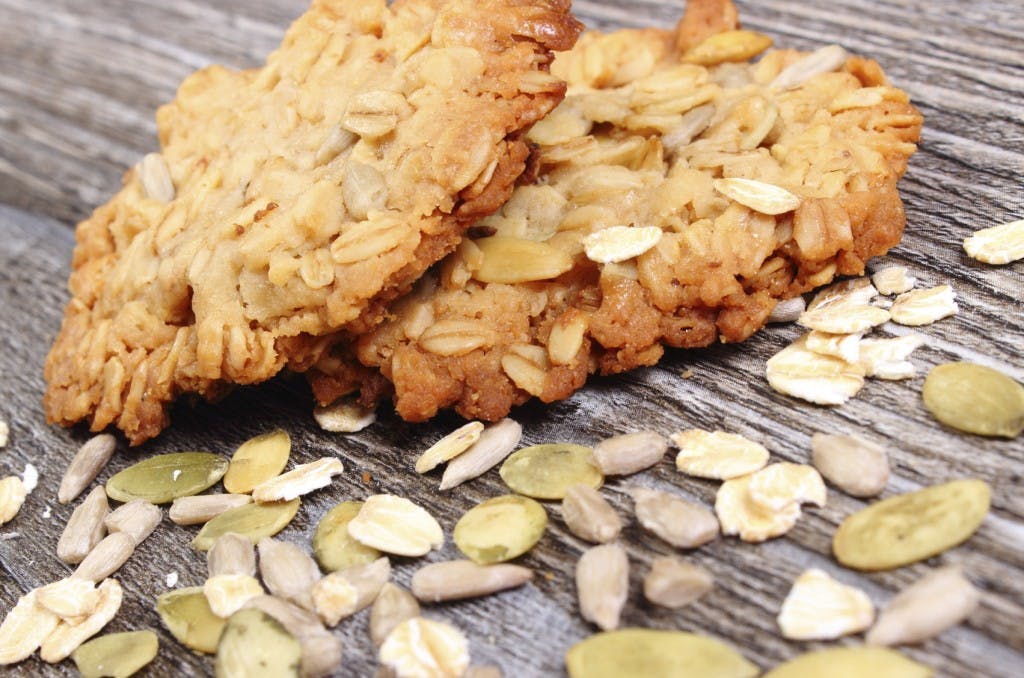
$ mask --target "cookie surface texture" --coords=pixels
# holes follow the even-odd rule
[[[457,250],[420,282],[415,292],[394,304],[390,319],[351,347],[340,346],[311,379],[318,398],[327,399],[354,387],[352,362],[341,357],[351,350],[361,364],[378,368],[389,384],[371,378],[363,383],[363,398],[371,400],[392,389],[398,413],[408,420],[423,420],[450,406],[468,418],[494,420],[532,396],[548,402],[568,397],[592,373],[616,373],[657,362],[666,347],[702,347],[716,341],[741,342],[762,326],[776,302],[830,282],[835,276],[861,274],[869,257],[884,253],[901,239],[904,216],[896,185],[918,140],[922,120],[905,93],[889,85],[878,64],[831,46],[815,53],[767,49],[768,37],[738,29],[728,1],[692,2],[677,31],[625,30],[606,34],[586,32],[571,51],[557,56],[551,70],[569,83],[567,98],[528,134],[537,147],[531,161],[532,184],[520,185],[498,213],[480,220]]]
[[[95,431],[115,424],[136,445],[167,426],[169,402],[185,391],[212,398],[230,385],[266,381],[286,366],[300,370],[315,362],[332,332],[358,333],[375,325],[387,301],[406,290],[430,265],[454,249],[464,229],[505,202],[529,155],[522,132],[561,101],[566,84],[547,72],[552,50],[569,49],[582,27],[568,15],[568,0],[400,0],[388,6],[383,0],[317,0],[289,29],[281,46],[262,68],[239,72],[213,66],[186,78],[174,100],[156,113],[161,149],[125,174],[123,189],[77,228],[68,304],[61,330],[47,358],[45,407],[49,420],[67,425],[87,419]]]

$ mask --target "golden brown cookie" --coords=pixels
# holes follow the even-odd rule
[[[339,330],[364,331],[373,325],[386,302],[409,287],[427,267],[454,248],[464,228],[504,203],[529,151],[520,134],[561,100],[566,85],[547,71],[552,51],[570,48],[582,27],[568,15],[568,0],[400,0],[388,6],[384,0],[315,0],[261,69],[243,72],[211,67],[186,78],[175,101],[157,112],[161,154],[152,154],[125,175],[124,188],[78,227],[70,286],[72,294],[60,333],[46,361],[48,420],[66,425],[88,419],[94,431],[115,424],[136,444],[157,434],[167,423],[169,402],[185,391],[211,397],[229,385],[266,381],[287,365],[300,368],[316,359],[325,345],[320,336]]]
[[[450,406],[466,417],[495,420],[532,396],[548,402],[568,397],[592,373],[612,374],[657,362],[666,347],[702,347],[716,341],[741,342],[762,326],[778,299],[792,297],[844,275],[862,274],[866,261],[898,243],[905,220],[896,185],[918,140],[922,119],[903,92],[889,85],[878,64],[831,46],[813,53],[768,49],[768,37],[736,28],[734,8],[725,0],[693,2],[676,32],[651,30],[585,34],[571,51],[557,57],[551,71],[569,82],[567,98],[528,134],[537,147],[532,158],[532,183],[519,186],[499,212],[478,222],[458,250],[422,279],[414,293],[394,304],[387,321],[352,345],[341,343],[309,375],[318,399],[325,402],[362,384],[366,402],[389,392],[388,385],[367,370],[375,367],[390,383],[399,415],[421,421]]]

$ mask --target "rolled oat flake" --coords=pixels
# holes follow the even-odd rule
[[[981,524],[989,509],[991,490],[984,481],[973,479],[962,479],[895,496],[873,504],[845,519],[834,535],[833,551],[838,561],[845,566],[862,570],[886,570],[910,564],[941,553],[968,539]]]
[[[276,677],[290,676],[299,677],[302,655],[300,643],[281,623],[263,611],[253,608],[247,608],[234,613],[229,619],[218,643],[214,674],[219,678],[250,678],[256,676],[271,676]]]
[[[72,653],[72,658],[83,678],[126,678],[132,675],[151,662],[156,656],[159,644],[157,635],[150,629],[139,631],[108,634],[93,639],[82,645]]]
[[[458,521],[454,529],[453,539],[460,551],[477,564],[491,564],[510,560],[526,552],[534,546],[543,534],[547,524],[547,515],[543,506],[533,499],[517,495],[503,495],[486,501],[471,509]]]
[[[555,443],[530,446],[517,451],[506,460],[500,470],[500,476],[509,488],[518,493],[532,498],[555,500],[564,498],[569,488],[577,484],[583,484],[596,488],[601,487],[605,478],[593,461],[592,449],[586,446],[564,443]]]
[[[117,501],[128,502],[138,498],[156,504],[171,502],[175,498],[197,494],[209,488],[223,477],[228,467],[228,461],[219,455],[202,452],[185,452],[159,455],[140,462],[118,473],[107,481],[106,490],[109,497]]]
[[[565,661],[570,678],[649,678],[655,676],[669,678],[752,678],[759,674],[759,669],[736,651],[721,641],[709,637],[687,632],[634,628],[594,634],[573,646],[567,652]]]
[[[922,394],[925,405],[932,415],[942,423],[958,430],[984,436],[1014,438],[1024,431],[1024,387],[1013,379],[992,368],[964,362],[954,362],[937,366],[930,371],[924,383]]]

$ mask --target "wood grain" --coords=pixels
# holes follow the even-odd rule
[[[0,455],[0,474],[20,473],[28,462],[40,468],[41,482],[16,519],[0,529],[0,612],[6,612],[21,593],[70,572],[54,555],[56,540],[73,507],[55,501],[61,472],[87,433],[45,426],[40,405],[42,359],[59,325],[74,223],[116,190],[123,169],[155,146],[153,113],[188,72],[213,61],[240,67],[255,65],[276,45],[288,22],[304,9],[304,1],[101,0],[97,2],[0,0],[0,243],[0,417],[11,424],[11,441]],[[940,557],[888,573],[862,574],[841,569],[830,557],[830,538],[837,524],[864,503],[833,491],[827,509],[811,509],[787,537],[757,546],[722,538],[686,556],[715,573],[716,589],[699,603],[674,613],[644,604],[638,584],[651,558],[671,550],[630,523],[624,534],[633,567],[625,624],[702,631],[727,640],[763,668],[822,644],[781,640],[773,619],[793,579],[806,567],[820,567],[864,589],[877,604],[936,565],[959,562],[983,592],[983,605],[966,624],[906,653],[948,676],[1016,676],[1024,665],[1024,442],[965,437],[935,424],[920,404],[921,377],[903,382],[872,381],[853,402],[836,409],[816,408],[773,393],[761,377],[765,360],[799,333],[794,327],[771,327],[741,346],[671,352],[659,367],[599,380],[562,404],[518,409],[528,443],[557,441],[593,443],[612,433],[648,428],[666,432],[693,427],[728,429],[764,441],[777,459],[807,461],[813,432],[855,432],[888,447],[895,471],[887,495],[962,476],[982,477],[993,485],[993,511],[972,540]],[[761,0],[739,3],[745,26],[772,34],[778,45],[811,48],[834,42],[877,58],[926,115],[925,137],[902,185],[909,220],[903,244],[878,263],[906,264],[924,285],[953,282],[962,311],[957,316],[921,330],[929,342],[913,356],[921,375],[936,363],[964,359],[990,364],[1024,380],[1024,263],[992,268],[967,259],[958,244],[971,230],[1024,216],[1024,14],[1011,2],[942,0]],[[172,429],[140,450],[118,454],[100,480],[149,454],[202,448],[227,455],[246,438],[280,425],[292,433],[296,463],[337,453],[348,470],[330,489],[312,495],[282,537],[306,545],[320,515],[339,501],[387,491],[413,498],[440,517],[447,531],[469,506],[505,491],[495,471],[448,494],[436,492],[437,476],[420,477],[411,471],[414,455],[457,424],[453,417],[418,426],[404,424],[382,407],[378,425],[349,437],[320,432],[309,415],[311,400],[302,380],[282,379],[258,388],[240,389],[216,405],[177,406]],[[492,598],[430,607],[427,614],[454,621],[471,639],[474,662],[499,664],[508,676],[559,675],[565,649],[591,632],[575,611],[573,565],[585,545],[567,532],[553,504],[549,533],[522,562],[540,573],[531,585]],[[152,604],[173,571],[180,586],[200,584],[206,564],[188,545],[196,530],[165,522],[117,575],[126,587],[125,604],[108,631],[153,628],[160,634],[161,650],[147,675],[204,675],[213,663],[182,648],[163,630]],[[579,0],[575,12],[592,27],[669,25],[677,19],[682,2]],[[667,459],[652,472],[607,484],[605,492],[624,516],[632,512],[625,490],[631,482],[673,490],[703,503],[712,503],[716,483],[682,478]],[[371,676],[376,664],[363,613],[336,631],[346,642],[344,675]],[[73,675],[71,662],[48,667],[34,658],[17,667],[28,674]],[[397,559],[395,579],[406,585],[418,562]],[[450,541],[431,561],[458,556]]]

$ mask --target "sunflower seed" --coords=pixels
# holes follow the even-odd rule
[[[771,324],[791,323],[797,321],[806,309],[806,303],[803,297],[798,296],[792,298],[779,301],[773,309],[766,320],[766,323]]]
[[[620,615],[628,594],[629,563],[625,550],[619,544],[606,544],[593,547],[584,552],[576,565],[576,582],[581,614],[585,620],[592,622],[605,632],[618,627]]]
[[[155,530],[162,518],[162,511],[155,505],[143,499],[137,499],[129,502],[119,507],[104,517],[104,525],[109,533],[125,533],[130,535],[137,545],[143,541]]]
[[[515,448],[521,439],[522,427],[516,421],[506,418],[497,423],[485,428],[475,444],[448,464],[443,475],[439,490],[446,490],[455,487],[468,480],[478,477],[505,459]]]
[[[398,624],[420,615],[420,606],[416,599],[410,592],[398,585],[388,582],[382,588],[371,608],[369,626],[371,639],[378,648],[390,633]]]
[[[72,514],[57,544],[57,556],[64,562],[70,564],[79,564],[103,538],[106,533],[104,519],[110,511],[105,489],[101,486],[92,490]]]
[[[417,473],[426,473],[442,463],[451,460],[468,449],[479,440],[484,425],[480,422],[475,421],[468,423],[445,436],[425,451],[416,461],[415,468]]]
[[[875,624],[867,634],[865,639],[868,645],[891,645],[919,643],[936,636],[969,617],[980,603],[980,593],[963,574],[959,566],[947,566],[929,573],[892,598],[880,614]]]
[[[142,159],[139,165],[140,180],[146,197],[166,204],[175,198],[175,188],[166,162],[160,153],[148,153]]]
[[[107,481],[106,490],[109,497],[118,501],[127,502],[137,499],[144,499],[155,504],[167,503],[178,497],[198,494],[220,480],[227,470],[228,462],[218,455],[201,452],[186,452],[159,455],[140,462],[120,472]]]
[[[856,497],[870,497],[879,494],[886,486],[890,473],[888,458],[884,448],[868,441],[852,435],[835,435],[815,433],[811,439],[813,464],[824,478],[845,492]]]
[[[469,510],[457,523],[453,532],[453,538],[458,549],[477,564],[488,564],[510,560],[526,552],[536,544],[543,534],[547,524],[547,513],[539,503],[527,497],[515,495],[503,495],[486,501]]]
[[[438,602],[484,596],[523,585],[533,577],[533,571],[521,566],[508,564],[480,565],[468,560],[457,560],[434,563],[422,567],[414,573],[411,583],[412,594],[421,602]]]
[[[157,636],[151,629],[142,631],[108,634],[86,642],[72,653],[72,658],[82,678],[103,678],[109,676],[115,678],[127,678],[140,670],[156,657],[159,645]]]
[[[651,430],[614,436],[598,443],[593,449],[593,460],[598,469],[605,475],[628,475],[639,472],[656,464],[663,458],[668,446],[668,441],[660,434]]]
[[[256,554],[254,546],[248,537],[240,534],[230,532],[222,535],[215,541],[207,553],[208,576],[211,578],[219,575],[232,574],[254,576],[256,572]]]
[[[232,456],[223,479],[224,489],[231,494],[245,494],[253,491],[256,486],[280,474],[285,467],[290,456],[291,442],[289,434],[285,431],[280,429],[250,439],[240,445]]]
[[[645,598],[652,603],[672,609],[677,609],[685,606],[701,597],[713,588],[713,579],[710,573],[700,567],[670,556],[662,556],[652,560],[651,567],[643,581],[643,590]]]
[[[635,486],[629,490],[634,500],[637,519],[643,527],[676,548],[696,548],[715,539],[719,532],[719,523],[711,511],[668,493]]]
[[[179,525],[189,525],[206,523],[227,510],[252,502],[251,496],[244,494],[233,494],[213,493],[215,494],[197,495],[177,498],[173,501],[169,511],[169,516],[172,522]]]
[[[116,448],[116,438],[110,434],[100,434],[92,438],[81,446],[66,470],[58,490],[58,500],[61,504],[65,504],[75,499],[96,477],[108,462]]]
[[[790,89],[801,85],[808,80],[818,75],[835,71],[842,67],[849,57],[846,51],[838,45],[829,45],[815,51],[790,65],[781,71],[769,85],[770,89]]]
[[[326,487],[334,476],[342,473],[344,469],[341,461],[333,456],[297,466],[288,472],[265,481],[254,488],[252,494],[254,501],[263,503],[277,501],[289,501],[314,490]]]
[[[312,598],[312,588],[321,577],[319,568],[314,560],[299,547],[291,543],[263,537],[258,544],[260,575],[270,592],[275,596],[294,603],[308,610],[315,610]]]
[[[570,531],[580,538],[595,543],[606,543],[616,539],[622,528],[622,521],[612,506],[600,494],[597,490],[587,485],[578,484],[569,488],[562,502],[562,517]]]
[[[120,608],[123,596],[123,589],[115,579],[106,579],[99,587],[99,599],[94,609],[87,618],[74,625],[61,621],[57,626],[46,638],[40,646],[40,656],[43,661],[50,663],[58,662],[66,658],[85,641],[100,631],[115,615]]]
[[[105,579],[118,570],[131,556],[136,546],[135,539],[130,534],[120,532],[109,534],[100,541],[79,564],[72,576],[78,578],[99,582]]]

